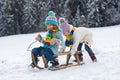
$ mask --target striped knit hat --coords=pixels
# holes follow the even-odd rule
[[[48,14],[48,16],[45,21],[45,24],[52,24],[56,26],[58,26],[58,22],[54,12],[53,11],[49,11]]]

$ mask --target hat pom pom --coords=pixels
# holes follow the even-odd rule
[[[50,16],[55,16],[55,13],[53,11],[49,11],[48,14]]]
[[[65,18],[60,18],[59,21],[59,23],[65,23]]]

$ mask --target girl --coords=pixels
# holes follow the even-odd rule
[[[96,62],[97,60],[94,53],[91,48],[91,46],[93,42],[92,37],[92,33],[87,29],[83,27],[76,28],[66,22],[64,18],[60,18],[59,21],[59,25],[62,30],[63,34],[66,36],[66,40],[65,45],[69,47],[70,45],[70,52],[71,54],[75,54],[77,52],[75,51],[80,51],[81,49],[84,42],[85,45],[85,49],[88,53],[93,62]],[[79,55],[80,62],[81,61],[83,61],[83,54],[80,52]]]
[[[47,31],[48,29],[47,34],[45,39],[44,41],[41,37],[37,37],[36,40],[43,43],[43,46],[37,47],[39,48],[34,48],[32,51],[32,56],[34,56],[36,64],[38,63],[37,57],[40,56],[44,55],[46,59],[52,63],[52,66],[49,68],[56,67],[59,65],[58,61],[54,58],[54,54],[57,54],[58,52],[59,45],[62,45],[63,47],[64,43],[62,35],[62,32],[59,30],[58,25],[57,18],[55,17],[55,13],[52,11],[51,10],[48,14],[48,16],[45,21],[46,27],[47,25]],[[35,67],[35,64],[32,62],[31,66],[34,67]],[[63,48],[60,50],[62,51],[65,49]],[[32,60],[33,62],[33,59]]]

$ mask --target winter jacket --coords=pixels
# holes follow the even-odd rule
[[[73,42],[74,40],[72,48],[70,52],[72,53],[70,54],[74,54],[77,50],[77,46],[78,48],[79,43],[84,43],[88,45],[89,46],[91,46],[93,43],[92,37],[92,33],[86,28],[82,27],[77,27],[79,28],[76,28],[73,34]],[[70,31],[71,31],[73,27],[71,24],[70,27]]]
[[[62,33],[59,29],[59,31],[55,33],[55,38],[59,39],[60,40],[60,44],[57,44],[51,45],[47,48],[49,48],[54,52],[52,53],[57,54],[59,49],[59,45],[64,46],[64,42],[62,34]]]

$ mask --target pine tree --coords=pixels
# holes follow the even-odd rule
[[[0,36],[16,34],[31,33],[31,32],[42,31],[47,30],[44,28],[46,28],[44,23],[47,16],[48,16],[47,13],[51,10],[55,12],[57,18],[61,17],[65,17],[68,21],[71,24],[75,26],[94,27],[99,27],[113,25],[120,24],[120,0],[0,0]]]
[[[78,9],[79,7],[79,2],[80,4],[79,0],[67,0],[65,4],[65,16],[67,20],[68,18],[69,23],[74,25],[74,26],[78,26],[80,24],[77,25],[76,22],[77,21],[78,23],[79,20],[79,16],[80,18],[79,13],[80,15],[79,11],[76,11],[80,9]],[[75,19],[75,17],[76,17],[76,18]],[[77,20],[78,18],[78,21]]]
[[[99,25],[100,20],[99,15],[99,9],[98,4],[99,6],[99,1],[97,0],[89,0],[87,4],[88,12],[88,25],[94,27],[98,27]]]
[[[0,36],[3,36],[4,35],[4,31],[6,29],[2,26],[4,26],[3,22],[2,18],[3,20],[3,6],[5,1],[0,0]]]
[[[25,3],[23,10],[24,14],[23,12],[24,15],[22,17],[22,27],[21,25],[22,28],[21,29],[22,33],[27,33],[31,31],[31,28],[35,27],[34,26],[35,19],[32,14],[34,13],[33,10],[33,5],[31,4],[33,4],[32,0],[26,0]]]
[[[107,6],[106,5],[107,10],[106,8],[107,14],[108,16],[109,14],[109,18],[108,25],[112,25],[119,24],[120,22],[120,0],[109,0],[111,1],[107,0],[106,0]]]
[[[22,33],[20,32],[21,18],[22,14],[23,16],[22,8],[21,8],[23,4],[23,0],[20,1],[16,0],[5,0],[2,8],[2,14],[1,21],[0,22],[2,27],[3,27],[1,36],[2,35],[7,35],[18,34]]]
[[[107,4],[104,0],[100,0],[98,5],[99,13],[99,19],[100,19],[99,23],[99,27],[102,26],[100,27],[107,26],[110,18],[109,15],[108,15],[106,10],[107,8],[106,9]]]

